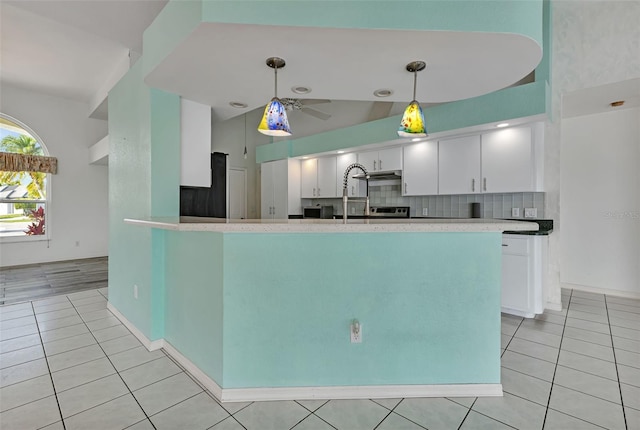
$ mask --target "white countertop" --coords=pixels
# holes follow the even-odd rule
[[[354,233],[361,232],[365,233],[374,232],[492,232],[515,231],[536,231],[540,228],[535,222],[513,221],[475,218],[471,219],[411,219],[407,218],[395,219],[350,219],[345,225],[341,219],[332,220],[326,219],[303,219],[277,220],[261,219],[231,220],[219,218],[185,217],[154,217],[143,219],[124,219],[125,223],[129,224],[176,231],[202,231],[236,233]]]

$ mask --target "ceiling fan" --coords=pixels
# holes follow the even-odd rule
[[[306,99],[284,98],[280,99],[286,110],[291,111],[298,110],[302,112],[313,116],[320,119],[325,120],[329,119],[332,115],[320,111],[313,108],[307,107],[310,105],[322,104],[331,102],[331,100],[325,99]]]

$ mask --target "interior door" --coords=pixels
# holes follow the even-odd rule
[[[231,168],[229,174],[229,206],[230,204],[229,213],[229,217],[232,219],[246,219],[246,169],[235,168]]]

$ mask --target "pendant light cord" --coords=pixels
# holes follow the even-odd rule
[[[416,95],[417,77],[417,70],[414,69],[414,78],[413,95],[413,99],[411,100],[416,100]]]
[[[274,95],[275,93],[275,98],[277,98],[277,69],[278,71],[277,62],[274,66],[275,74],[275,88]]]

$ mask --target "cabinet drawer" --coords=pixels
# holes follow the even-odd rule
[[[502,250],[504,254],[528,255],[529,251],[528,242],[529,244],[528,238],[512,237],[504,235],[502,237]]]

